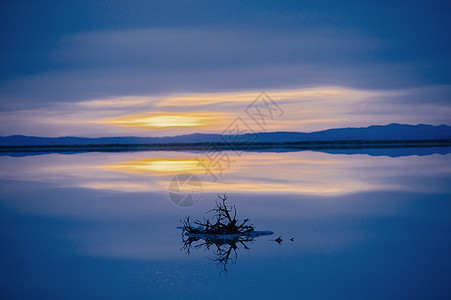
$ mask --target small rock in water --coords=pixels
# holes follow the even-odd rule
[[[281,244],[283,240],[282,239],[280,235],[279,237],[274,240],[275,241],[280,245]]]

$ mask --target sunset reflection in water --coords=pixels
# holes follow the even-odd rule
[[[198,161],[202,154],[185,152],[146,152],[124,153],[88,153],[73,155],[52,154],[39,156],[22,157],[20,166],[14,163],[14,157],[1,157],[3,167],[2,176],[8,178],[17,178],[50,183],[62,186],[112,190],[124,192],[166,191],[170,180],[176,175],[182,173],[195,174],[202,180],[204,191],[215,193],[219,191],[250,192],[275,192],[331,196],[373,190],[386,190],[427,191],[428,187],[403,178],[418,176],[422,178],[450,172],[449,155],[409,156],[395,158],[382,156],[331,154],[310,151],[271,153],[259,153],[247,152],[238,157],[233,151],[227,153],[232,159],[229,167],[220,172],[216,172],[218,180],[214,182],[213,177],[208,174]]]

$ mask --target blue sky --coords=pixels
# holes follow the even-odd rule
[[[287,96],[275,100],[291,103],[285,110],[292,112],[270,130],[309,131],[345,126],[361,126],[394,122],[411,123],[449,124],[451,112],[451,23],[451,4],[446,1],[381,1],[368,3],[359,1],[167,1],[17,1],[0,4],[0,135],[21,134],[50,136],[69,135],[95,136],[110,135],[167,135],[203,131],[221,132],[220,128],[247,106],[244,102],[223,101],[224,95],[252,95],[265,90],[269,96],[284,92]],[[110,119],[129,119],[139,113],[148,116],[223,113],[218,124],[206,123],[199,127],[176,126],[161,128],[111,125]],[[160,105],[177,96],[186,97],[190,105],[168,106]],[[206,94],[213,101],[207,106],[197,100]],[[325,90],[341,95],[323,97]],[[105,101],[94,109],[85,105]]]

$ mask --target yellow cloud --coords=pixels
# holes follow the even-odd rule
[[[207,127],[211,128],[213,126],[218,125],[218,122],[227,118],[227,115],[215,112],[178,113],[176,112],[155,112],[148,115],[140,114],[142,115],[127,115],[112,119],[101,121],[103,123],[118,125],[137,127],[152,129],[156,129],[180,127],[191,127],[200,128]]]

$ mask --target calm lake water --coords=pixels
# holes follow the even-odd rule
[[[451,299],[451,154],[413,155],[396,157],[359,154],[332,154],[308,151],[228,154],[230,159],[216,182],[198,165],[199,154],[186,152],[157,152],[50,154],[18,157],[0,156],[0,246],[1,294],[3,299],[84,299],[235,298],[292,298],[319,299],[323,298],[390,299]],[[201,218],[214,206],[218,193],[226,193],[229,203],[236,205],[239,219],[250,218],[256,229],[273,231],[275,235],[259,237],[245,246],[237,244],[226,265],[214,260],[219,258],[214,245],[209,249],[192,247],[189,255],[183,247],[179,220],[186,217]],[[196,174],[202,182],[203,193],[197,205],[185,208],[175,205],[168,196],[168,186],[172,178],[179,173]],[[280,236],[283,241],[279,244],[273,240]]]

